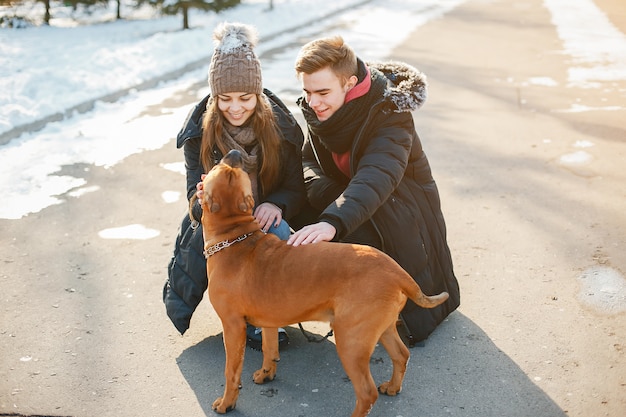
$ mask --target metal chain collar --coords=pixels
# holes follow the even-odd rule
[[[231,241],[227,240],[219,242],[213,245],[206,247],[203,253],[206,259],[207,258],[224,249],[236,243],[244,240],[248,237],[252,235],[254,231],[240,236],[236,238]]]

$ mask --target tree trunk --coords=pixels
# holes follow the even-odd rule
[[[45,6],[44,23],[47,25],[49,25],[51,17],[50,10],[50,0],[43,0]]]
[[[183,15],[183,28],[184,30],[189,29],[188,7],[187,5],[183,5],[182,7]]]

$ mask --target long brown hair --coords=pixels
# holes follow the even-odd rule
[[[265,94],[257,94],[257,102],[254,113],[251,117],[251,125],[256,139],[261,149],[260,156],[260,165],[258,169],[258,179],[263,195],[271,192],[278,183],[280,168],[280,142],[281,138],[271,105]],[[207,109],[203,121],[203,135],[201,144],[200,155],[201,163],[207,173],[215,163],[212,157],[212,151],[216,146],[224,156],[229,150],[223,142],[223,131],[226,120],[218,106],[218,97],[211,97],[207,104]]]

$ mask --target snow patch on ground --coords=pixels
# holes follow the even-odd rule
[[[603,266],[595,266],[586,270],[580,275],[579,280],[581,284],[581,289],[579,294],[579,298],[582,302],[599,311],[604,313],[615,314],[626,311],[626,280],[620,272],[612,268]]]

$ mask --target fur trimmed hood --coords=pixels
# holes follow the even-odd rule
[[[417,110],[423,105],[427,98],[427,79],[425,75],[414,67],[406,63],[394,61],[389,61],[385,62],[367,62],[368,67],[379,71],[389,80],[388,85],[383,96],[390,101],[394,112],[409,112]]]

